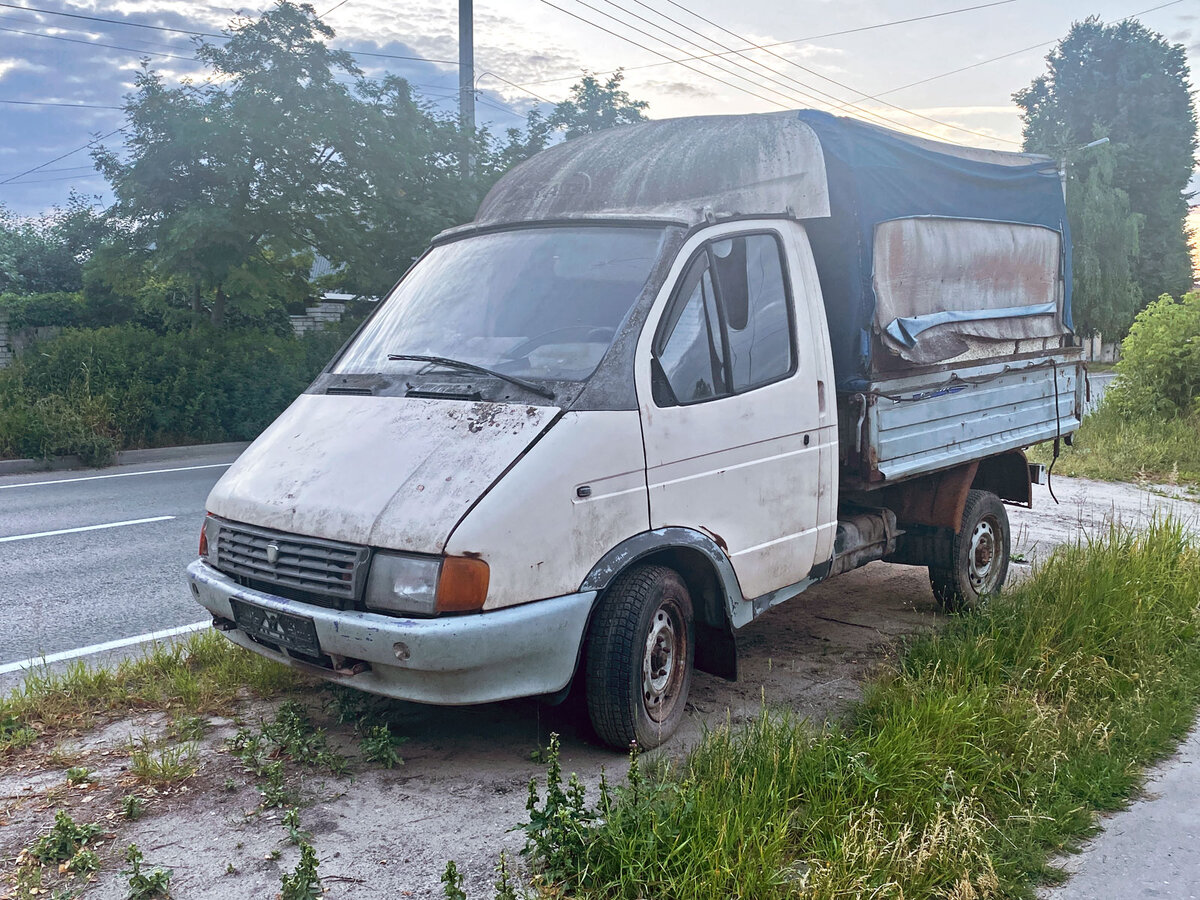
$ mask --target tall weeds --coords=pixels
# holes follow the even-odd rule
[[[845,724],[820,727],[764,712],[754,723],[710,732],[682,764],[645,783],[615,789],[579,847],[569,875],[557,864],[557,887],[581,897],[785,898],[1029,897],[1038,882],[1060,878],[1051,858],[1092,831],[1095,811],[1117,808],[1137,789],[1142,766],[1168,753],[1193,722],[1200,692],[1200,642],[1196,631],[1200,596],[1200,550],[1180,524],[1162,520],[1140,535],[1116,527],[1097,541],[1061,549],[1030,580],[974,615],[953,620],[940,634],[916,639],[893,669],[870,684]]]

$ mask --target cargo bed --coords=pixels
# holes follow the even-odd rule
[[[842,481],[844,489],[879,487],[1070,434],[1080,426],[1085,399],[1086,375],[1077,350],[1069,349],[1026,356],[973,363],[873,381],[864,392],[839,395],[839,416],[842,445]]]

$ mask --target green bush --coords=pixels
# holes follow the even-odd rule
[[[77,326],[85,323],[86,318],[84,298],[80,292],[58,292],[23,295],[8,293],[0,294],[0,314],[7,313],[10,328],[14,330],[47,326]]]
[[[1158,419],[1183,417],[1200,412],[1196,407],[1200,392],[1200,292],[1191,292],[1178,301],[1166,294],[1140,311],[1122,345],[1122,358],[1116,367],[1119,375],[1107,399],[1126,419]]]
[[[7,370],[0,370],[0,456],[39,457],[76,453],[92,464],[101,463],[117,449],[201,442],[248,440],[260,433],[311,381],[344,340],[350,324],[342,328],[298,338],[255,331],[219,331],[208,329],[160,334],[132,325],[67,330],[56,339],[39,343]]]

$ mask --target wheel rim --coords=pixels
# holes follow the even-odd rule
[[[678,602],[672,598],[666,598],[659,605],[652,617],[644,648],[642,686],[644,707],[651,721],[661,722],[669,718],[678,701],[686,666],[686,628]]]
[[[978,594],[990,593],[995,589],[1001,568],[1001,546],[999,521],[993,516],[985,516],[975,526],[971,535],[968,559],[968,576],[972,589]]]

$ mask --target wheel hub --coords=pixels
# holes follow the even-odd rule
[[[997,570],[996,563],[998,540],[998,523],[991,517],[985,517],[977,523],[971,534],[968,562],[968,577],[976,593],[985,593],[991,590]]]
[[[645,643],[643,662],[643,699],[646,711],[652,720],[661,721],[669,716],[674,704],[681,663],[684,655],[681,647],[682,631],[677,626],[665,602],[655,611]]]

